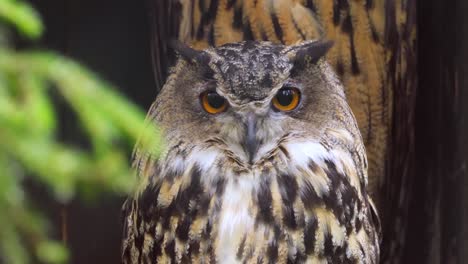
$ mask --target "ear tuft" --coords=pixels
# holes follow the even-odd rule
[[[284,52],[291,62],[296,63],[302,64],[308,62],[315,63],[323,57],[324,57],[327,52],[333,45],[333,41],[308,41],[300,44],[289,47],[284,50]]]
[[[176,53],[180,55],[183,59],[189,62],[196,62],[202,64],[207,63],[207,58],[208,60],[209,56],[205,51],[202,51],[196,50],[181,42],[173,39],[169,41],[169,46],[176,51]]]
[[[201,78],[208,80],[212,80],[214,73],[212,69],[211,69],[209,65],[212,60],[213,56],[216,57],[216,54],[213,54],[212,52],[200,50],[196,50],[181,42],[177,40],[171,40],[169,43],[170,47],[175,50],[179,57],[187,62],[191,65],[197,68]]]

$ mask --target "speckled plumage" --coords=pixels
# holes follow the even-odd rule
[[[329,47],[327,43],[313,41],[290,47],[268,43],[246,42],[231,44],[183,55],[148,113],[149,122],[156,122],[163,132],[167,150],[157,159],[139,145],[135,153],[135,166],[142,184],[135,196],[127,201],[124,207],[124,234],[122,259],[126,263],[379,263],[379,220],[367,191],[367,159],[361,136],[354,117],[347,103],[342,86],[328,64],[321,58]],[[301,102],[295,110],[286,113],[274,111],[270,101],[285,83],[301,90]],[[229,108],[223,113],[215,115],[206,114],[200,105],[199,94],[208,89],[214,89],[229,102]],[[256,117],[257,137],[259,147],[253,157],[249,157],[245,148],[246,116],[253,113]]]

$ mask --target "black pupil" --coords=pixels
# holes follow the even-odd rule
[[[290,105],[293,100],[293,90],[291,89],[287,89],[280,89],[276,96],[279,104],[283,105],[281,106],[286,106]]]
[[[225,99],[215,92],[208,92],[207,96],[207,100],[210,106],[216,109],[218,109],[224,106],[225,100]]]

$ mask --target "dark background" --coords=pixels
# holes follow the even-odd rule
[[[403,254],[403,263],[468,263],[468,183],[466,178],[468,150],[468,32],[468,3],[464,0],[445,1],[421,0],[418,4],[418,68],[419,84],[416,95],[415,126],[415,164],[407,231],[405,235],[406,245]],[[66,0],[62,1],[44,0],[32,0],[33,4],[42,16],[46,30],[42,40],[32,46],[58,51],[79,61],[119,88],[121,92],[143,109],[148,109],[156,94],[151,66],[149,29],[144,1],[105,0]],[[55,222],[56,226],[60,226],[66,217],[67,227],[67,242],[72,250],[72,263],[120,263],[120,208],[124,198],[101,197],[97,203],[84,203],[75,201],[66,206],[52,202],[45,191],[34,187],[38,202]],[[76,121],[64,108],[62,134],[64,140],[79,142],[80,135],[76,133]]]

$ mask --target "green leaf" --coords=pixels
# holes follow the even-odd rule
[[[43,241],[45,242],[41,242],[37,248],[37,255],[38,257],[42,262],[49,263],[53,264],[66,263],[68,259],[68,252],[66,247],[61,243],[53,241]]]
[[[38,15],[33,8],[32,8],[27,4],[21,1],[11,0],[0,0],[0,18],[2,18],[6,21],[12,24],[24,35],[32,39],[36,39],[41,35],[43,30],[43,26]]]
[[[54,131],[56,126],[55,115],[52,104],[48,95],[43,86],[45,86],[44,81],[36,76],[30,75],[26,75],[21,78],[20,83],[25,94],[25,102],[23,104],[22,110],[26,112],[30,125],[31,132],[35,133],[37,135],[41,135],[45,137],[51,136]]]

